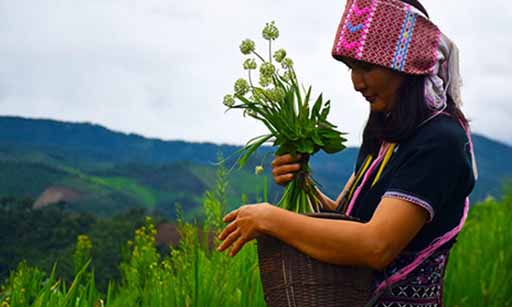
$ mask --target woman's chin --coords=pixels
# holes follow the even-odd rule
[[[373,102],[374,103],[370,103],[370,109],[374,112],[384,112],[385,110],[385,108],[381,105],[377,103]]]

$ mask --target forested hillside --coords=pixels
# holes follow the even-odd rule
[[[59,202],[71,203],[69,210],[91,213],[98,216],[112,216],[132,208],[145,208],[151,211],[157,211],[170,218],[174,218],[176,202],[182,204],[187,218],[196,215],[204,192],[211,187],[214,181],[215,164],[220,156],[227,158],[226,166],[232,165],[234,161],[233,153],[240,147],[218,144],[150,139],[139,135],[116,132],[95,124],[61,122],[53,120],[29,119],[18,117],[0,117],[0,197],[31,198],[37,208]],[[489,194],[500,197],[502,182],[512,176],[512,164],[506,162],[507,157],[512,157],[512,147],[476,134],[473,137],[480,176],[473,192],[470,196],[472,203],[482,200]],[[319,153],[311,161],[314,177],[329,196],[336,197],[353,171],[358,148],[348,148],[338,154],[330,155]],[[232,190],[229,195],[230,200],[240,199],[242,194],[246,194],[249,200],[255,200],[263,179],[254,174],[254,167],[263,162],[267,176],[269,174],[272,148],[264,147],[245,169],[232,171]],[[271,200],[276,200],[282,190],[269,180]]]

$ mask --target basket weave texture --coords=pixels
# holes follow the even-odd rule
[[[277,239],[270,236],[259,236],[257,240],[260,273],[265,297],[265,301],[268,307],[306,307],[319,306],[324,307],[337,306],[348,306],[352,307],[365,306],[371,295],[372,280],[374,271],[370,268],[334,265],[316,260]],[[335,213],[314,213],[307,216],[332,219],[342,219],[354,221],[360,221],[354,218]]]

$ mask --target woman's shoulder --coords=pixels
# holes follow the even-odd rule
[[[466,132],[457,119],[451,116],[442,114],[436,117],[421,127],[417,129],[416,133],[408,140],[399,144],[399,148],[396,163],[399,164],[404,163],[413,168],[415,172],[431,172],[434,166],[439,170],[443,170],[445,174],[449,171],[455,174],[458,174],[467,180],[468,185],[472,187],[476,181],[472,163],[471,145]],[[429,164],[432,167],[424,167]]]
[[[450,115],[440,114],[418,128],[411,138],[402,144],[408,147],[427,146],[437,146],[444,147],[463,146],[468,142],[466,132],[457,119]]]

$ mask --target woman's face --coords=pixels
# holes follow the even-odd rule
[[[351,70],[351,76],[354,87],[355,90],[361,93],[370,104],[371,110],[375,112],[389,112],[393,109],[397,96],[398,90],[404,78],[404,74],[387,68],[365,62],[353,60],[345,57],[344,62]]]

